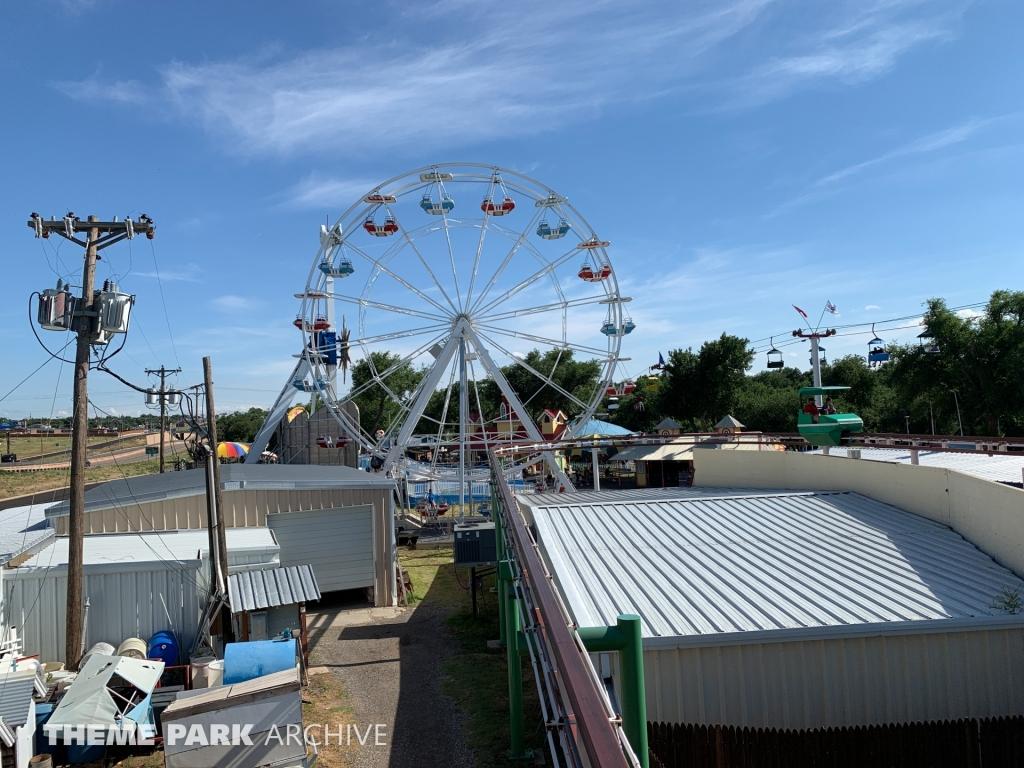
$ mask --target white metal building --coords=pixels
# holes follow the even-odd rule
[[[650,721],[797,729],[1024,714],[1024,582],[947,527],[855,493],[684,488],[671,490],[522,496],[519,501],[567,607],[579,626],[611,625],[621,612],[642,616],[648,717]],[[597,660],[614,671],[613,654]]]
[[[919,465],[937,467],[954,470],[980,478],[1004,483],[1021,484],[1024,479],[1024,454],[1009,454],[963,453],[917,449]],[[865,460],[904,464],[912,464],[912,456],[910,447],[877,448],[862,446],[860,450],[860,459]],[[848,457],[848,448],[841,447],[830,447],[830,456]],[[818,454],[822,453],[821,448],[807,453]]]
[[[226,464],[222,468],[223,515],[228,529],[267,526],[273,529],[281,546],[282,565],[312,564],[322,592],[352,589],[371,589],[377,606],[397,604],[394,479],[341,466]],[[204,529],[207,520],[204,470],[192,470],[131,478],[109,482],[86,492],[85,527],[88,533]],[[44,513],[59,534],[67,534],[67,502],[49,506]]]
[[[84,597],[89,601],[85,637],[86,650],[97,642],[108,642],[116,648],[122,641],[133,636],[147,641],[156,631],[174,629],[183,650],[187,651],[195,638],[208,590],[209,558],[208,534],[205,530],[91,535],[84,539]],[[68,537],[57,537],[52,544],[17,567],[4,570],[5,621],[18,628],[25,655],[40,654],[42,661],[65,661],[65,640]],[[228,529],[229,570],[278,564],[281,551],[269,528]]]

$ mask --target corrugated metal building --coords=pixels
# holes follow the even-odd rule
[[[1021,484],[1024,479],[1024,455],[988,454],[981,452],[974,454],[918,449],[918,461],[920,465],[937,467],[954,470],[985,479],[1004,483]],[[912,464],[911,448],[876,448],[863,446],[859,447],[861,459],[891,463]],[[830,447],[830,456],[847,458],[847,447]],[[823,452],[819,449],[808,453],[819,454]]]
[[[169,531],[136,534],[104,534],[84,537],[84,596],[89,600],[88,621],[85,636],[87,648],[98,642],[108,642],[115,647],[131,636],[148,640],[156,631],[174,629],[184,650],[194,641],[208,589],[209,555],[206,531]],[[18,628],[25,655],[39,653],[44,661],[64,661],[68,547],[68,537],[58,537],[53,543],[18,567],[5,569],[4,577],[6,621]],[[278,563],[280,549],[268,528],[228,529],[229,570]]]
[[[242,641],[263,640],[281,635],[285,629],[291,630],[294,636],[300,636],[304,651],[308,645],[304,615],[305,603],[320,600],[321,594],[312,567],[308,565],[253,570],[231,575],[228,584],[230,606],[236,634]]]
[[[322,591],[371,588],[376,606],[393,605],[397,602],[395,531],[394,479],[342,466],[225,464],[222,468],[223,517],[228,528],[268,527],[280,532],[283,565],[312,563]],[[108,482],[86,493],[85,532],[100,533],[206,528],[205,473],[203,469],[143,476]],[[60,502],[44,511],[59,535],[67,532],[67,502]]]
[[[573,618],[581,626],[612,625],[620,612],[642,616],[648,719],[653,721],[797,729],[1024,714],[1024,614],[1017,614],[1024,583],[949,528],[854,493],[765,491],[692,488],[663,492],[643,492],[522,496],[518,501],[537,534],[542,553]],[[615,670],[615,655],[598,660]]]

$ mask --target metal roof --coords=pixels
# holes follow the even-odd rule
[[[84,537],[83,565],[90,566],[119,563],[150,563],[160,561],[176,562],[201,559],[209,556],[209,535],[206,529],[143,532],[122,534],[93,534]],[[263,555],[268,560],[280,554],[280,548],[269,528],[264,527],[226,528],[226,536],[229,554],[229,566],[249,555]],[[8,570],[6,576],[10,577],[35,568],[49,568],[65,565],[68,561],[69,537],[59,536],[52,544],[15,569]]]
[[[229,600],[232,612],[249,611],[320,600],[321,594],[311,565],[304,565],[247,571],[229,576]]]
[[[223,491],[242,490],[314,490],[336,488],[394,488],[394,480],[381,475],[341,466],[298,465],[224,464],[221,467],[221,485]],[[158,473],[111,481],[85,492],[85,511],[89,512],[142,503],[205,494],[205,469],[196,469],[177,472]],[[67,516],[69,504],[65,501],[54,505],[46,513],[47,517]]]
[[[26,724],[28,717],[30,703],[35,691],[35,676],[21,676],[11,679],[5,679],[0,673],[0,716],[9,728],[13,730]]]
[[[667,417],[654,427],[654,431],[668,429],[683,429],[682,425],[670,417]]]
[[[27,552],[35,551],[46,546],[56,533],[46,519],[46,510],[51,504],[33,504],[0,510],[0,565]]]
[[[773,489],[721,488],[711,487],[669,487],[665,488],[636,488],[619,490],[612,488],[599,491],[578,491],[571,493],[549,493],[520,495],[516,497],[520,504],[531,507],[548,506],[572,506],[596,504],[604,505],[640,501],[652,501],[697,498],[715,499],[725,497],[777,495],[780,491]],[[797,491],[796,493],[814,493],[810,491],[803,492]]]
[[[662,641],[645,642],[645,647],[716,645],[731,642],[769,642],[802,635],[821,637],[854,629],[863,634],[878,633],[887,623],[899,628],[923,622],[976,619],[1024,626],[1024,615],[1008,616],[992,606],[1004,589],[1024,591],[1024,582],[947,527],[853,493],[763,491],[757,494],[707,488],[675,490],[677,498],[621,500],[611,491],[588,503],[532,504],[528,496],[519,500],[530,507],[540,545],[573,618],[581,626],[613,625],[619,613],[638,613],[643,619],[643,637]]]
[[[997,482],[1021,484],[1024,479],[1024,455],[990,455],[980,452],[978,454],[920,450],[918,456],[920,465],[950,469]],[[910,448],[875,448],[864,446],[861,455],[861,459],[894,463],[911,464]],[[847,447],[831,447],[830,456],[846,457]],[[823,453],[820,449],[810,453]]]

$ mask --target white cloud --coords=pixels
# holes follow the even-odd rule
[[[569,4],[534,1],[514,4],[465,4],[458,9],[458,24],[452,24],[450,4],[415,7],[389,26],[386,39],[370,36],[344,45],[283,56],[274,50],[247,58],[195,63],[175,61],[160,68],[161,84],[151,89],[184,120],[196,121],[240,154],[277,154],[331,150],[348,154],[397,147],[434,148],[537,134],[598,115],[603,108],[685,92],[692,108],[765,103],[808,85],[831,79],[853,84],[889,71],[903,54],[921,44],[949,37],[958,14],[933,12],[934,2],[839,2],[823,13],[810,1],[787,6],[774,0],[731,0],[727,5],[709,0],[691,3],[621,4],[608,0]],[[104,85],[95,75],[79,83],[63,82],[58,87],[73,97],[131,102],[144,98],[144,90],[131,78]],[[740,35],[757,27],[759,46],[754,50]]]
[[[184,270],[176,271],[132,271],[132,276],[151,278],[158,278],[163,281],[172,282],[202,282],[202,277],[204,270],[196,264],[190,263],[186,265]]]
[[[140,104],[152,101],[153,97],[143,83],[138,80],[111,81],[107,82],[100,79],[98,73],[81,81],[56,81],[52,83],[53,87],[76,100],[87,101],[103,100],[126,104]]]
[[[281,207],[292,209],[333,208],[339,214],[356,199],[372,190],[381,181],[359,178],[342,179],[331,177],[323,177],[315,173],[311,174],[285,192]]]
[[[246,311],[254,309],[259,306],[260,302],[247,297],[235,295],[223,295],[213,299],[210,303],[218,310],[226,312]]]
[[[865,310],[874,310],[881,309],[881,306],[872,304],[868,304],[870,305],[865,306]]]

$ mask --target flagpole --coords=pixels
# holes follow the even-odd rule
[[[821,315],[819,316],[819,320],[817,325],[813,330],[813,332],[816,332],[818,328],[820,328],[821,321],[823,318],[826,309],[823,308]],[[826,306],[827,308],[827,303]]]

